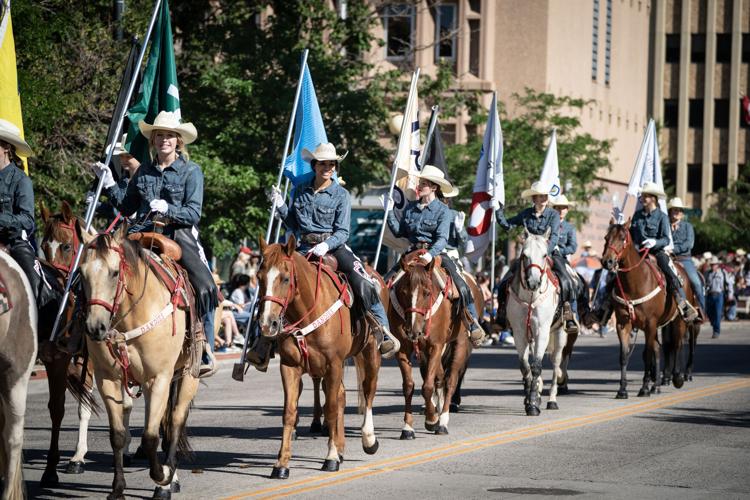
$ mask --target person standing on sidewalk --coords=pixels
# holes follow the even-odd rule
[[[733,286],[726,273],[721,267],[721,262],[715,255],[709,262],[711,269],[707,272],[706,277],[707,292],[706,297],[707,313],[713,329],[713,333],[712,338],[718,338],[720,334],[722,317],[723,317],[724,299],[726,293],[727,299],[734,299],[734,293]]]

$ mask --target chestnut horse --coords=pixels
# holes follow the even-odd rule
[[[126,441],[126,430],[123,420],[123,388],[129,390],[129,384],[141,385],[147,409],[142,445],[150,465],[150,477],[157,484],[155,496],[161,498],[170,497],[170,485],[177,481],[176,466],[177,451],[189,451],[185,428],[189,407],[197,391],[201,348],[189,349],[185,342],[190,313],[180,306],[179,295],[187,284],[178,278],[174,292],[170,291],[150,267],[145,252],[139,244],[127,238],[125,224],[112,235],[102,234],[93,238],[81,232],[80,225],[76,224],[77,234],[86,244],[80,267],[86,310],[85,326],[87,347],[92,359],[97,386],[108,412],[115,471],[111,498],[122,498],[126,484],[123,471],[123,452]],[[161,463],[157,454],[160,424],[168,446],[165,465]]]
[[[635,336],[630,337],[633,329],[643,330],[645,337],[645,347],[643,357],[645,367],[642,387],[638,393],[638,397],[646,397],[655,392],[659,394],[659,351],[658,328],[670,325],[670,355],[677,356],[681,351],[683,341],[688,326],[679,314],[672,294],[668,292],[665,280],[653,259],[648,256],[648,250],[638,252],[630,236],[630,219],[625,225],[611,224],[605,239],[605,247],[602,257],[605,269],[615,273],[615,288],[612,293],[613,303],[620,343],[620,364],[621,372],[620,385],[616,399],[627,399],[627,366],[634,347]],[[679,275],[682,279],[687,299],[693,304],[697,303],[687,278],[682,268],[678,267]],[[681,388],[684,382],[679,363],[674,363],[672,377],[675,388]]]
[[[278,459],[272,470],[271,478],[288,479],[292,439],[298,416],[298,401],[301,390],[301,377],[305,372],[314,378],[322,378],[325,397],[324,414],[329,431],[328,452],[321,470],[331,472],[339,470],[343,457],[345,442],[344,426],[345,394],[343,383],[344,360],[354,356],[357,370],[359,388],[364,394],[364,420],[361,428],[363,450],[369,454],[375,453],[379,445],[374,431],[372,408],[380,365],[380,356],[375,338],[368,334],[364,321],[357,321],[357,333],[353,334],[355,327],[350,308],[346,306],[348,292],[338,287],[322,265],[313,263],[296,251],[296,239],[291,235],[286,244],[268,244],[261,237],[260,245],[262,260],[258,273],[259,283],[259,320],[261,335],[277,340],[284,394],[283,434]]]
[[[465,323],[460,316],[464,314],[457,311],[459,295],[448,274],[439,265],[440,259],[449,257],[437,257],[426,264],[418,257],[426,250],[418,250],[402,256],[400,263],[401,268],[390,283],[391,289],[389,320],[393,333],[400,339],[401,347],[397,357],[402,376],[405,402],[404,423],[400,439],[414,439],[412,400],[414,389],[411,358],[412,353],[416,354],[423,380],[422,392],[425,402],[425,429],[439,435],[447,434],[450,415],[450,405],[459,380],[465,371],[472,348]],[[482,304],[483,298],[481,292],[472,277],[463,273],[476,304]]]
[[[0,310],[0,476],[2,480],[2,499],[20,500],[26,496],[22,472],[22,452],[27,391],[29,379],[36,359],[37,349],[36,339],[37,331],[37,310],[33,290],[21,268],[5,251],[0,251],[0,292],[2,299]]]

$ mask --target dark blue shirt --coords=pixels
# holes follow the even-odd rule
[[[298,236],[313,233],[328,233],[332,235],[325,240],[331,251],[347,243],[349,237],[351,214],[351,204],[349,192],[336,182],[315,193],[312,181],[296,187],[291,198],[291,210],[286,204],[278,208],[278,213],[288,229],[292,231]]]
[[[558,243],[560,227],[560,220],[559,213],[555,210],[549,207],[545,207],[541,214],[537,214],[534,207],[529,207],[510,219],[506,219],[503,210],[498,210],[496,213],[497,222],[503,229],[508,230],[514,227],[523,226],[532,234],[537,235],[544,235],[547,230],[550,230],[548,242],[548,254],[551,255]]]
[[[672,235],[674,247],[674,252],[676,256],[690,256],[694,245],[694,230],[692,225],[684,220],[679,222],[676,229],[672,231]]]
[[[575,226],[564,220],[561,221],[560,234],[558,241],[558,248],[561,254],[566,257],[575,253],[577,249],[577,239]]]
[[[0,171],[0,241],[7,244],[23,238],[24,232],[27,239],[33,235],[35,229],[34,214],[34,197],[31,179],[20,169],[11,162]]]
[[[426,243],[430,245],[428,251],[433,257],[439,254],[446,248],[451,226],[454,220],[454,212],[438,199],[435,199],[426,206],[421,206],[418,200],[410,201],[404,210],[402,219],[398,220],[393,212],[389,212],[387,222],[390,229],[394,236],[407,238],[413,246],[418,243]]]
[[[646,212],[645,208],[637,211],[632,220],[630,230],[634,243],[640,248],[644,240],[649,239],[656,239],[656,244],[652,247],[651,252],[662,250],[670,243],[670,229],[668,216],[657,207],[650,213]]]
[[[171,220],[163,232],[171,237],[176,229],[197,226],[201,217],[204,179],[201,169],[198,165],[179,156],[172,164],[160,171],[156,165],[156,160],[149,164],[142,165],[128,183],[120,183],[108,189],[106,193],[110,200],[123,215],[130,216],[135,212],[138,223],[131,228],[131,232],[152,231],[154,226],[151,220],[140,223],[151,210],[150,206],[151,200],[162,199],[167,202],[168,210],[166,216]]]

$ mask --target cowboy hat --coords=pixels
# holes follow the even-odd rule
[[[194,125],[188,122],[182,124],[176,113],[168,111],[160,111],[154,120],[153,124],[149,124],[144,121],[140,121],[138,125],[141,132],[147,139],[150,138],[152,131],[157,130],[164,130],[173,132],[179,135],[186,145],[194,142],[197,138],[197,131]]]
[[[536,195],[544,195],[549,196],[551,190],[551,186],[544,184],[540,181],[535,181],[531,186],[531,187],[523,191],[521,195],[522,199],[528,199]]]
[[[459,194],[459,190],[450,183],[445,177],[445,173],[434,165],[425,165],[417,176],[419,179],[423,179],[438,185],[440,186],[442,193],[444,197],[453,197]]]
[[[709,251],[707,251],[702,254],[702,257],[704,260],[708,260],[712,258],[713,256],[713,254]]]
[[[720,265],[722,264],[721,260],[717,257],[719,256],[713,256],[708,260],[708,264],[711,265],[716,265],[714,264]]]
[[[663,190],[656,183],[652,182],[647,182],[643,184],[640,190],[641,195],[645,194],[654,196],[658,198],[666,198],[666,195]]]
[[[575,201],[570,201],[564,194],[560,194],[557,196],[552,198],[552,203],[551,203],[553,207],[558,206],[572,207],[576,205]]]
[[[746,251],[742,248],[738,248],[735,253],[736,253],[737,256],[744,256],[746,255]]]
[[[33,152],[27,142],[21,137],[20,130],[16,125],[4,119],[0,119],[0,139],[14,146],[18,155],[21,156],[28,157],[33,156]]]
[[[594,246],[590,240],[586,240],[583,244],[583,248],[590,248]]]
[[[683,210],[686,208],[683,202],[680,197],[675,197],[670,200],[667,206],[668,209],[678,209]]]
[[[301,154],[303,160],[308,162],[317,161],[336,161],[338,162],[344,159],[347,155],[349,151],[345,151],[342,155],[337,155],[337,153],[334,145],[330,143],[320,143],[312,152],[306,148],[303,148]]]
[[[127,141],[127,133],[123,134],[121,139],[115,143],[114,149],[111,156],[118,156],[124,153],[129,153],[123,146]],[[106,153],[108,153],[111,146],[107,146]]]

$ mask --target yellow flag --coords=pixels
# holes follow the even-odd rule
[[[0,24],[0,117],[14,124],[19,128],[21,137],[24,137],[20,97],[18,86],[17,75],[16,57],[11,19],[10,0],[0,0],[1,19]],[[28,166],[26,158],[22,158],[24,169],[28,175]]]

